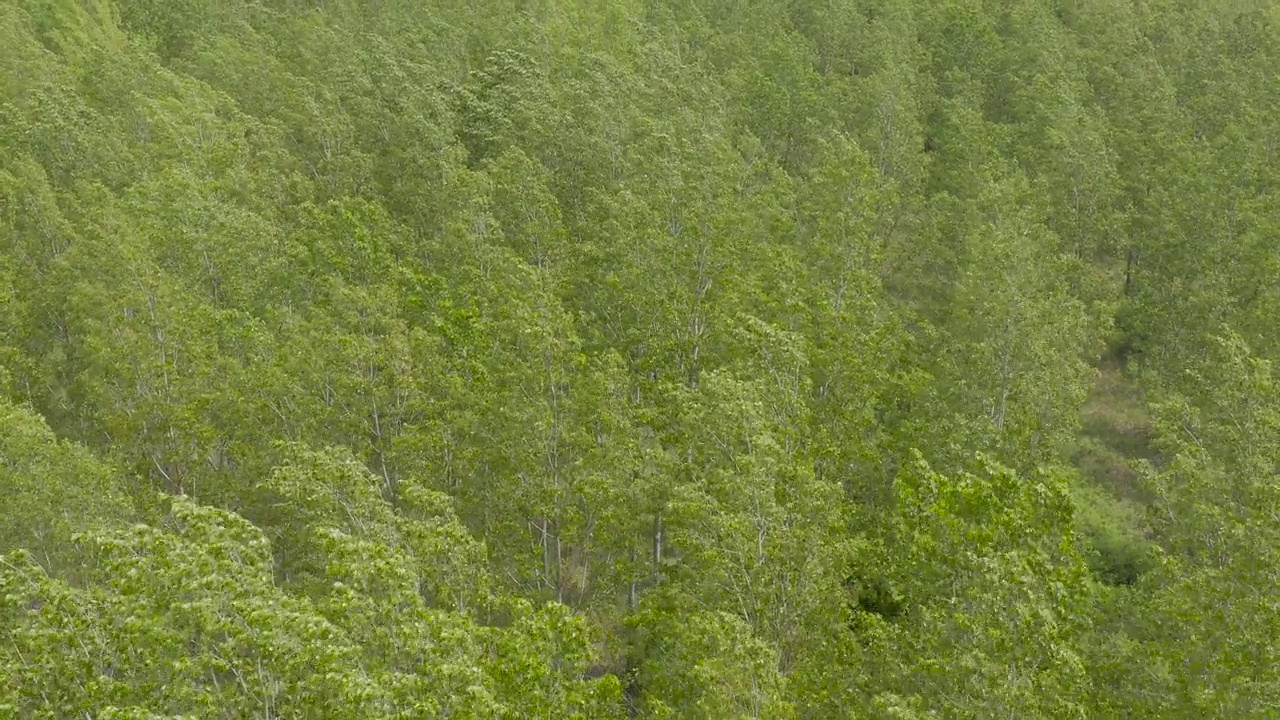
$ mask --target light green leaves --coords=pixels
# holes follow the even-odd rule
[[[1026,716],[1083,717],[1089,695],[1081,645],[1092,602],[1086,569],[1074,546],[1070,501],[1061,480],[1045,475],[1025,479],[983,457],[976,458],[973,471],[944,477],[918,461],[899,478],[894,530],[879,552],[861,560],[865,567],[855,577],[862,612],[855,627],[882,656],[869,663],[883,687],[903,697],[915,697],[925,707],[960,717]]]
[[[118,526],[129,520],[132,510],[115,471],[94,458],[84,447],[65,441],[58,441],[39,416],[0,399],[0,492],[7,519],[0,531],[0,552],[10,552],[21,548],[27,551],[51,573],[58,574],[77,571],[72,537],[87,530]]]

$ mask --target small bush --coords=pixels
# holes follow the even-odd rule
[[[1115,498],[1103,490],[1093,487],[1078,487],[1073,490],[1073,497],[1076,507],[1077,530],[1082,537],[1085,556],[1089,567],[1101,581],[1113,585],[1131,585],[1155,563],[1154,546],[1145,536],[1145,528],[1139,512],[1132,502]]]

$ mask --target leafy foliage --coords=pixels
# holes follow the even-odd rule
[[[105,0],[0,0],[0,500],[0,716],[117,717],[1266,717],[1277,714],[1274,507],[1280,192],[1280,11],[1271,3],[828,0],[419,3]]]

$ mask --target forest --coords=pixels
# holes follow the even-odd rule
[[[0,718],[717,719],[1275,718],[1280,715],[1280,101],[1280,1],[1251,0],[0,0]]]

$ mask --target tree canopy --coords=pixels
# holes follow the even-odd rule
[[[1174,0],[628,0],[362,1],[0,0],[0,542],[0,717],[189,718],[1242,718],[1280,715],[1280,518],[1280,3]]]

